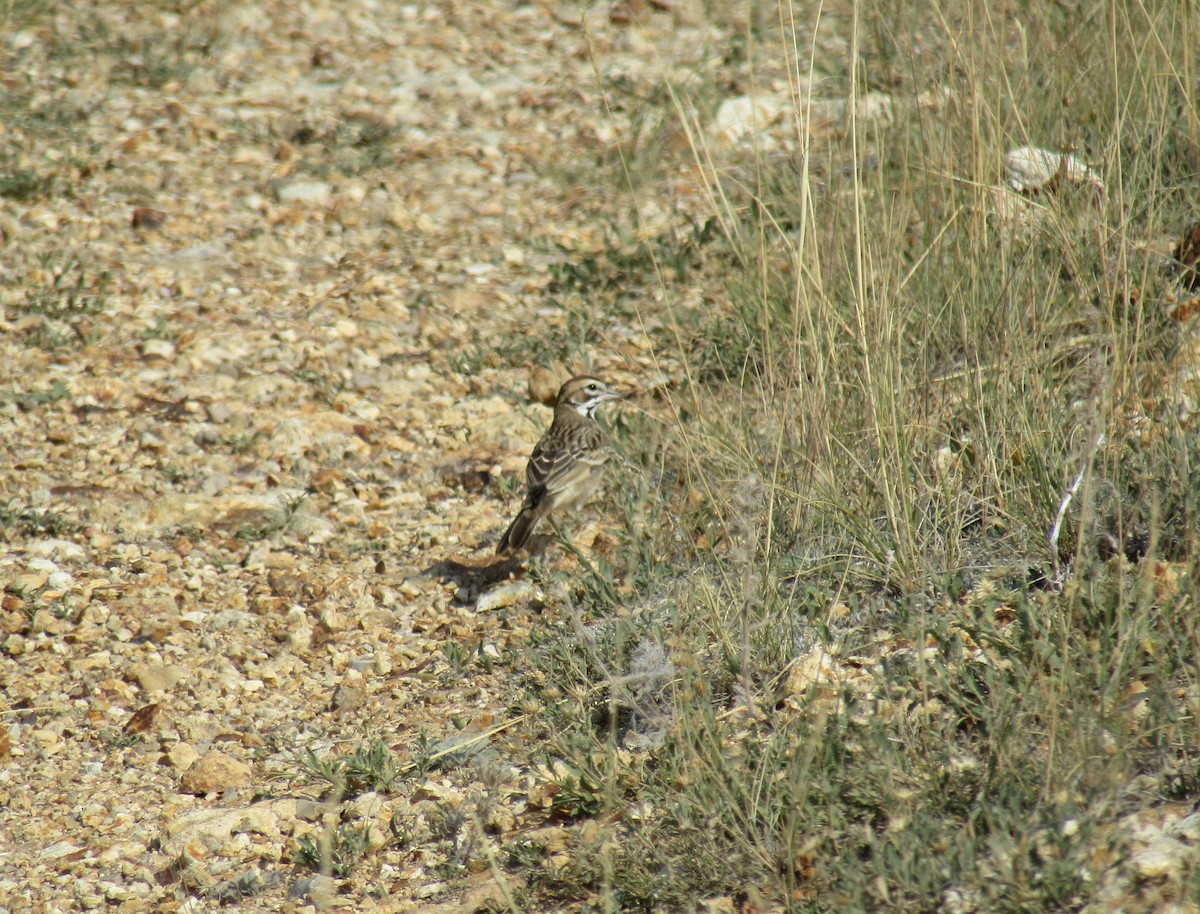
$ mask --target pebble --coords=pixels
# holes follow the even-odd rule
[[[361,794],[348,804],[344,814],[348,819],[373,819],[380,814],[384,806],[383,798],[376,792],[372,791]]]
[[[341,712],[353,711],[363,706],[367,697],[366,684],[359,673],[351,671],[343,681],[335,688],[330,705],[334,711]]]
[[[1085,162],[1070,154],[1062,154],[1035,147],[1023,146],[1009,151],[1005,157],[1004,166],[1009,185],[1016,192],[1028,194],[1041,191],[1060,179],[1073,184],[1090,186],[1097,190],[1104,188],[1101,179]]]
[[[41,860],[48,861],[60,859],[80,852],[82,848],[70,842],[62,841],[51,845],[45,848],[40,852],[39,857]]]
[[[292,901],[311,901],[321,910],[325,909],[335,896],[336,888],[336,882],[330,877],[322,875],[316,875],[297,881],[291,888],[288,895]]]
[[[277,186],[276,193],[279,200],[284,203],[300,203],[318,206],[322,206],[328,203],[332,194],[332,189],[330,185],[324,182],[303,180],[295,180]]]
[[[142,689],[147,692],[168,691],[188,677],[188,669],[182,665],[174,664],[167,665],[138,663],[130,668],[130,673]]]
[[[176,856],[192,847],[202,853],[215,851],[227,844],[235,834],[255,833],[269,838],[278,837],[283,829],[290,830],[296,819],[296,800],[287,798],[261,801],[247,806],[205,808],[170,814],[160,837],[163,851],[170,856]]]
[[[9,587],[19,593],[35,592],[40,590],[46,585],[49,575],[48,571],[34,571],[16,575],[11,581]],[[57,570],[56,566],[51,570]]]
[[[532,583],[525,581],[516,581],[499,585],[491,589],[480,596],[475,607],[477,612],[487,612],[512,605],[521,601],[537,599],[541,596],[538,588]]]
[[[738,143],[744,139],[764,133],[770,124],[778,117],[784,108],[784,98],[771,94],[761,94],[753,96],[743,96],[727,99],[720,104],[709,129],[714,137],[724,144]]]
[[[73,627],[70,621],[45,609],[39,609],[34,614],[29,627],[29,634],[35,634],[44,633],[52,635],[60,635],[68,631]]]
[[[165,753],[165,757],[174,769],[181,772],[185,771],[195,763],[200,757],[200,753],[188,743],[184,742],[174,746]]]
[[[418,887],[415,892],[417,898],[425,899],[433,897],[446,891],[448,887],[445,883],[439,882],[435,882]]]
[[[1193,856],[1193,850],[1185,844],[1162,835],[1153,837],[1150,844],[1134,854],[1130,860],[1138,876],[1144,880],[1153,880],[1163,878],[1178,870],[1185,859]]]
[[[143,342],[141,346],[143,356],[149,358],[160,358],[166,360],[170,360],[174,358],[176,351],[175,344],[165,339],[155,338]]]
[[[72,575],[64,571],[55,571],[48,575],[46,582],[46,586],[52,590],[63,592],[73,587],[75,582]]]
[[[219,750],[211,750],[186,769],[180,779],[180,791],[185,793],[206,794],[247,786],[251,780],[251,768]]]
[[[229,421],[233,414],[232,408],[225,401],[215,401],[205,405],[205,413],[209,421],[215,424],[222,424]]]

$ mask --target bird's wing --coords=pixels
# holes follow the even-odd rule
[[[568,488],[580,475],[589,474],[595,466],[602,464],[607,458],[606,438],[600,426],[571,429],[573,434],[568,437],[547,436],[535,448],[529,460],[526,473],[531,506],[537,504],[547,493],[554,494]]]

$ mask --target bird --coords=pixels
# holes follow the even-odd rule
[[[535,446],[526,468],[527,492],[520,510],[503,535],[496,549],[498,555],[519,550],[526,544],[538,522],[552,511],[561,512],[580,508],[591,499],[602,484],[605,463],[611,454],[607,435],[594,416],[599,406],[609,401],[621,399],[623,395],[598,378],[584,375],[573,377],[562,385],[556,397],[552,423]]]

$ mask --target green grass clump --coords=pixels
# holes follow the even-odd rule
[[[377,739],[357,746],[351,756],[320,759],[309,749],[300,754],[300,766],[310,780],[324,784],[340,799],[349,799],[368,791],[389,791],[401,772],[399,764],[384,740]]]

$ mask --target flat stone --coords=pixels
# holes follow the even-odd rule
[[[337,884],[331,877],[320,875],[315,875],[300,880],[293,884],[289,892],[290,899],[294,901],[308,901],[315,905],[318,910],[324,910],[331,902],[335,896]]]
[[[516,581],[499,585],[487,591],[478,598],[475,606],[476,612],[487,612],[513,605],[520,602],[537,598],[540,590],[532,583],[525,581]]]
[[[167,823],[163,831],[162,844],[164,852],[173,858],[193,846],[202,855],[215,851],[227,843],[234,834],[256,833],[271,838],[279,838],[282,829],[290,830],[295,819],[296,801],[292,799],[265,800],[248,806],[232,808],[226,807],[196,810],[176,816]]]
[[[188,743],[184,742],[174,746],[165,753],[165,757],[174,769],[181,772],[185,771],[193,765],[200,757],[200,753]]]
[[[190,766],[183,774],[180,780],[180,791],[185,793],[206,794],[247,786],[250,782],[252,773],[248,766],[218,750],[211,750]]]
[[[62,841],[45,848],[40,852],[39,857],[41,860],[50,861],[61,859],[81,852],[84,849],[67,841]]]
[[[188,677],[189,672],[186,667],[176,664],[163,665],[159,664],[136,664],[130,668],[130,673],[142,689],[148,692],[163,691],[168,691]]]

